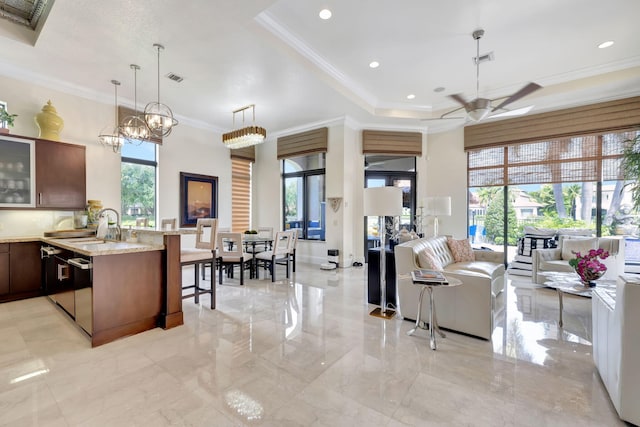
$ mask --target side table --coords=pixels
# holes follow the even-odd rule
[[[418,304],[418,312],[415,326],[407,332],[407,335],[411,335],[418,329],[428,329],[421,325],[422,321],[422,313],[423,297],[426,290],[429,294],[430,315],[429,321],[430,341],[430,346],[433,351],[437,349],[435,331],[443,338],[447,337],[440,329],[437,323],[437,319],[435,309],[433,290],[436,287],[446,288],[458,286],[462,284],[462,282],[455,278],[445,276],[446,282],[421,282],[413,281],[414,285],[422,287],[419,297]]]

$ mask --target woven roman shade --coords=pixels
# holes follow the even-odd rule
[[[417,132],[377,131],[379,130],[363,130],[363,154],[391,154],[411,156],[422,156],[422,137],[421,133]]]
[[[249,146],[245,147],[236,149],[230,149],[230,155],[231,159],[240,159],[252,162],[255,162],[255,146]]]
[[[580,136],[508,145],[500,147],[481,148],[467,151],[468,161],[468,187],[476,187],[554,183],[589,182],[616,180],[623,179],[621,165],[625,142],[635,137],[637,131],[627,131],[597,135]]]
[[[277,156],[278,160],[315,153],[323,153],[327,151],[328,143],[328,128],[324,127],[313,130],[278,138],[277,143]]]
[[[464,146],[466,150],[499,145],[513,144],[544,140],[557,140],[578,135],[589,135],[609,133],[640,126],[640,97],[633,97],[624,99],[600,103],[545,113],[530,115],[523,117],[464,127]]]
[[[135,110],[129,108],[124,106],[118,106],[118,122],[121,126],[124,119],[135,114]],[[152,137],[145,141],[152,142],[157,144],[162,145],[163,142],[162,138]],[[137,113],[140,118],[144,121],[144,111],[138,111]]]
[[[237,158],[231,158],[232,166],[232,231],[237,232],[243,232],[250,229],[250,218],[251,178],[251,161]],[[237,150],[231,150],[232,152]]]

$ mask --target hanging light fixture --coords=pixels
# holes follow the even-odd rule
[[[165,47],[157,43],[153,45],[157,50],[158,64],[157,76],[158,78],[157,102],[151,102],[146,105],[144,112],[144,119],[149,129],[153,136],[160,137],[168,136],[171,132],[174,126],[178,125],[178,121],[174,118],[171,110],[167,105],[160,103],[160,51]]]
[[[106,147],[112,148],[113,152],[117,153],[119,152],[124,141],[124,139],[120,133],[120,129],[118,125],[118,114],[117,93],[117,89],[120,84],[120,82],[116,80],[111,80],[111,82],[114,86],[115,97],[114,118],[115,126],[112,127],[108,124],[99,135],[98,138],[100,143]]]
[[[251,108],[253,112],[253,119],[254,125],[231,131],[222,135],[223,142],[229,149],[235,149],[259,144],[263,142],[266,137],[266,131],[263,127],[255,126],[255,104],[252,104],[233,111],[233,125],[235,128],[235,117],[236,113],[242,112],[243,122],[244,127],[245,111]]]
[[[122,134],[125,139],[125,142],[135,145],[139,145],[143,142],[149,139],[150,132],[145,121],[138,115],[137,106],[137,71],[141,68],[135,64],[130,64],[130,68],[134,70],[134,114],[127,117],[123,120],[120,129]]]

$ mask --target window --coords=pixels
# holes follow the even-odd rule
[[[157,144],[149,142],[144,142],[139,145],[127,144],[123,145],[121,159],[121,224],[135,226],[137,218],[147,218],[149,227],[155,227],[156,221],[156,184],[157,154]]]
[[[325,241],[326,221],[325,182],[325,153],[321,153],[283,159],[282,169],[284,202],[283,210],[284,230],[298,229],[300,239]]]
[[[578,136],[472,150],[468,151],[469,215],[469,233],[472,241],[503,246],[510,259],[514,252],[513,248],[526,225],[544,228],[571,228],[592,229],[594,234],[605,236],[635,234],[640,216],[633,209],[631,199],[621,175],[621,158],[625,141],[634,137],[635,132],[620,132],[597,135]]]

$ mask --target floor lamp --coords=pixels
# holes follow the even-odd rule
[[[439,226],[438,221],[438,216],[451,216],[451,197],[447,196],[436,196],[434,197],[428,197],[424,200],[424,204],[426,207],[426,215],[430,216],[434,216],[434,237],[438,235],[438,231]]]
[[[378,216],[379,225],[378,229],[378,233],[380,240],[380,278],[379,278],[381,298],[380,299],[380,308],[373,310],[370,314],[377,317],[388,319],[392,318],[395,314],[395,310],[387,310],[386,293],[386,263],[385,236],[386,232],[385,221],[385,216],[400,216],[402,213],[402,189],[398,187],[373,187],[364,189],[364,214],[368,216]]]

